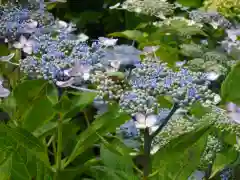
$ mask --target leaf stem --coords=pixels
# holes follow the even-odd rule
[[[176,111],[178,109],[178,105],[176,104],[174,104],[170,112],[167,117],[166,117],[158,128],[155,132],[151,134],[151,140],[164,128],[172,116]]]
[[[150,156],[151,146],[152,140],[150,134],[149,129],[148,127],[144,129],[144,167],[143,169],[144,179],[147,179],[148,176],[151,172],[151,160]]]
[[[85,120],[86,120],[87,126],[88,128],[90,125],[90,124],[86,110],[83,111]]]
[[[151,147],[152,141],[157,134],[163,129],[168,122],[172,116],[176,111],[178,109],[178,105],[176,104],[174,104],[169,114],[168,115],[163,121],[156,131],[150,135],[149,128],[145,128],[144,133],[144,161],[143,176],[144,174],[143,180],[146,180],[151,173],[151,168],[152,170],[151,163]]]

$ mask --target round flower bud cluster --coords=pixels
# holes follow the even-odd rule
[[[169,3],[165,0],[150,0],[152,1],[146,0],[127,0],[122,3],[123,4],[118,3],[115,5],[110,7],[110,9],[123,9],[133,12],[154,16],[164,19],[166,15],[170,15],[173,14],[175,8],[174,5]]]
[[[185,56],[196,58],[199,58],[203,56],[205,50],[203,46],[197,44],[193,44],[193,43],[191,44],[182,44],[180,45],[181,51],[181,53]]]
[[[219,102],[215,102],[215,98],[218,96],[210,90],[209,91],[208,86],[210,83],[207,79],[207,75],[203,73],[199,72],[192,72],[186,69],[182,69],[178,72],[176,72],[166,77],[164,82],[165,90],[164,90],[166,94],[172,96],[174,102],[179,104],[179,106],[187,106],[192,104],[196,101],[198,100],[203,103],[207,101],[212,103],[214,104]]]
[[[166,126],[163,129],[154,139],[153,141],[153,145],[156,146],[162,147],[167,144],[173,139],[185,133],[193,131],[196,128],[197,124],[196,122],[191,121],[186,118],[182,116],[175,117],[173,116]]]
[[[222,149],[222,144],[219,139],[214,136],[210,135],[209,134],[207,141],[207,145],[206,143],[205,150],[204,149],[203,153],[201,157],[200,164],[199,168],[204,170],[205,169],[207,168],[209,164],[212,164],[215,158],[216,153],[220,152]]]
[[[9,41],[13,41],[17,38],[22,34],[32,34],[38,31],[45,26],[49,26],[53,24],[54,22],[54,18],[52,14],[44,11],[41,11],[39,6],[30,6],[24,5],[8,3],[5,5],[0,6],[0,36],[4,37]]]
[[[164,19],[166,15],[171,15],[174,11],[174,5],[173,5],[169,3],[165,0],[127,0],[121,5],[122,9],[125,9],[131,12],[141,13],[144,14],[158,17]]]
[[[191,60],[189,60],[187,64],[189,69],[195,71],[213,72],[224,74],[226,73],[227,69],[224,65],[219,63],[220,62],[214,61],[206,61],[205,59],[199,58],[195,58]],[[229,67],[229,65],[226,66]]]
[[[223,53],[215,51],[209,51],[211,52],[206,52],[203,56],[203,58],[207,61],[215,61],[222,64],[228,61],[228,60],[227,56]]]
[[[151,114],[156,114],[156,112],[159,107],[156,97],[150,95],[146,93],[146,91],[139,89],[135,89],[132,91],[128,91],[123,94],[120,99],[120,101],[119,103],[123,110],[130,114],[131,116],[135,116],[136,113]]]
[[[99,72],[97,71],[91,75],[91,81],[95,86],[96,84],[96,89],[98,92],[98,99],[113,100],[119,100],[121,96],[124,92],[124,89],[126,89],[126,84],[123,80],[111,77],[106,73],[108,72]]]
[[[199,23],[204,23],[209,24],[213,26],[213,28],[217,29],[218,27],[229,28],[233,25],[228,21],[228,20],[218,13],[216,12],[206,12],[198,10],[194,10],[189,13],[189,17],[193,20]]]
[[[178,35],[183,37],[184,38],[191,38],[191,36],[196,34],[200,33],[203,25],[194,21],[183,17],[179,17],[175,16],[176,17],[172,17],[165,19],[162,21],[153,22],[153,25],[162,29],[166,29],[166,35],[171,33],[168,32],[173,32],[178,34]]]

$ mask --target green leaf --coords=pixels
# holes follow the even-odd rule
[[[135,40],[139,42],[145,42],[146,40],[146,36],[148,35],[143,33],[143,32],[136,30],[128,30],[121,32],[117,32],[109,34],[109,36],[118,37],[123,37],[131,40]]]
[[[47,97],[42,97],[44,98],[41,98],[33,104],[33,105],[26,113],[26,114],[23,118],[22,127],[30,132],[31,132],[37,129],[37,128],[51,120],[54,117],[55,113],[52,104]]]
[[[223,101],[226,102],[232,102],[238,105],[240,105],[240,85],[239,81],[240,77],[240,62],[238,62],[232,69],[231,71],[226,78],[222,85],[221,90],[221,96]]]
[[[108,72],[107,75],[113,78],[116,77],[117,79],[121,79],[121,80],[125,78],[125,74],[121,72]]]
[[[35,100],[40,97],[41,93],[46,86],[47,86],[48,82],[43,80],[26,80],[28,81],[24,81],[17,86],[16,87],[13,91],[13,95],[16,101],[16,102],[18,109],[18,113],[21,117],[24,113],[24,112],[28,110],[29,106],[31,106],[32,103],[33,105],[34,100]]]
[[[115,128],[119,126],[131,118],[125,113],[121,112],[119,112],[119,109],[117,105],[111,105],[113,106],[109,107],[109,112],[107,112],[99,117],[92,123],[90,127],[80,134],[78,138],[77,139],[77,143],[68,160],[69,164],[72,161],[79,155],[92,145],[98,140],[99,140],[99,136],[95,133],[97,133],[102,136],[106,134],[107,132],[111,132],[115,130]]]
[[[101,145],[100,154],[101,160],[102,158],[103,163],[106,167],[111,168],[113,170],[117,170],[127,173],[125,174],[129,174],[133,175],[133,163],[130,156],[128,154],[122,155],[117,154],[111,151],[103,145]]]
[[[64,0],[54,0],[54,2],[46,2],[47,8],[49,10],[51,10],[55,8],[58,3],[65,3],[68,1]]]
[[[182,135],[176,138],[171,141],[165,146],[158,151],[153,157],[153,169],[158,171],[158,176],[164,175],[163,179],[187,179],[195,169],[196,169],[200,162],[200,158],[205,146],[207,138],[210,128],[210,124],[205,124],[200,128],[196,130]]]
[[[23,160],[21,156],[17,151],[16,149],[14,150],[12,150],[12,152],[8,154],[5,158],[3,162],[1,162],[0,167],[0,180],[14,179],[19,180],[31,180],[31,177],[27,169],[27,167]]]
[[[87,106],[92,103],[95,97],[96,97],[96,93],[92,92],[83,92],[79,93],[74,93],[74,96],[70,99],[65,95],[62,96],[60,101],[56,104],[54,108],[61,113],[65,115],[64,116],[65,119],[73,117],[74,115],[82,110]]]
[[[210,108],[209,108],[202,106],[200,102],[195,102],[191,107],[190,112],[191,114],[198,118],[200,118],[204,116],[205,114],[210,112]]]
[[[95,98],[97,94],[93,92],[83,92],[78,95],[77,95],[73,98],[71,100],[72,103],[70,107],[68,107],[68,111],[64,117],[65,118],[69,118],[74,116],[74,115],[82,110],[90,104],[92,103]]]
[[[212,167],[212,172],[210,178],[214,177],[215,175],[228,165],[232,163],[236,160],[237,160],[238,154],[238,153],[232,146],[231,148],[225,149],[225,150],[218,153],[217,153],[214,163]]]
[[[51,121],[43,125],[37,129],[33,132],[33,135],[36,137],[46,136],[47,134],[51,135],[52,131],[54,131],[57,127],[58,126],[58,122],[53,122]],[[69,118],[70,119],[65,119],[63,122],[63,124],[68,124],[71,119]]]
[[[202,0],[190,0],[192,1],[186,0],[178,0],[176,1],[184,6],[196,8],[201,7],[202,3]]]
[[[54,84],[48,84],[46,88],[46,93],[47,97],[51,102],[52,104],[56,104],[58,101],[58,90]]]
[[[5,125],[1,124],[0,125],[0,131],[2,135],[1,137],[6,140],[12,143],[13,145],[21,147],[30,153],[34,156],[40,161],[44,162],[44,164],[48,166],[49,164],[47,155],[45,152],[45,148],[43,144],[35,137],[30,133],[27,131],[23,129],[18,127],[16,128],[11,128]],[[1,145],[0,147],[4,149],[5,148],[9,148],[7,147],[10,145],[6,144],[6,141],[0,141]]]
[[[178,54],[179,52],[177,48],[174,48],[170,46],[166,45],[164,45],[162,44],[160,48],[156,51],[156,55],[159,57],[160,57],[161,60],[168,63],[170,65],[175,65],[176,62],[179,61],[179,57]]]
[[[0,58],[1,56],[5,56],[9,55],[9,51],[10,52],[7,46],[8,45],[2,44],[0,46]]]
[[[52,173],[48,170],[50,169],[46,168],[42,162],[37,162],[37,173],[36,180],[50,180],[54,179],[52,177]]]

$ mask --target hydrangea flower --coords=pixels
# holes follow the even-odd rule
[[[4,88],[2,82],[3,84],[3,80],[1,78],[0,83],[0,97],[3,98],[8,97],[10,93],[10,91],[8,89]]]
[[[227,108],[228,113],[228,117],[232,120],[238,123],[240,123],[240,107],[239,107],[235,104],[231,102],[229,103],[228,103],[226,108]]]
[[[32,39],[27,40],[25,36],[24,38],[23,34],[22,37],[21,35],[19,41],[14,43],[13,46],[14,47],[18,49],[22,49],[23,51],[24,52],[28,54],[32,54],[35,42],[36,41],[30,40]]]

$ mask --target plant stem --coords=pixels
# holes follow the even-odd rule
[[[85,120],[86,120],[87,126],[88,128],[90,125],[90,124],[87,114],[86,110],[83,111]]]
[[[62,165],[61,161],[62,157],[62,130],[63,128],[62,119],[63,121],[62,116],[60,112],[60,117],[58,121],[58,132],[57,147],[56,162],[56,169],[57,171],[56,176],[58,176],[58,172],[62,169],[61,163]]]
[[[178,105],[176,104],[174,104],[169,114],[168,115],[162,122],[156,131],[151,135],[151,139],[153,139],[166,125],[172,116],[176,111],[178,109]]]
[[[150,135],[149,128],[145,128],[144,133],[144,164],[143,173],[144,177],[143,180],[147,180],[148,177],[151,173],[151,168],[152,170],[151,163],[151,155],[150,157],[151,151],[151,147],[152,141],[157,134],[163,129],[168,122],[172,116],[176,111],[178,108],[177,104],[174,104],[169,114],[168,115],[163,121],[156,131]]]
[[[151,173],[151,160],[150,156],[151,146],[152,140],[149,132],[149,128],[145,128],[144,133],[144,160],[145,158],[144,165],[143,173],[144,175],[144,180],[147,179],[148,175]]]

